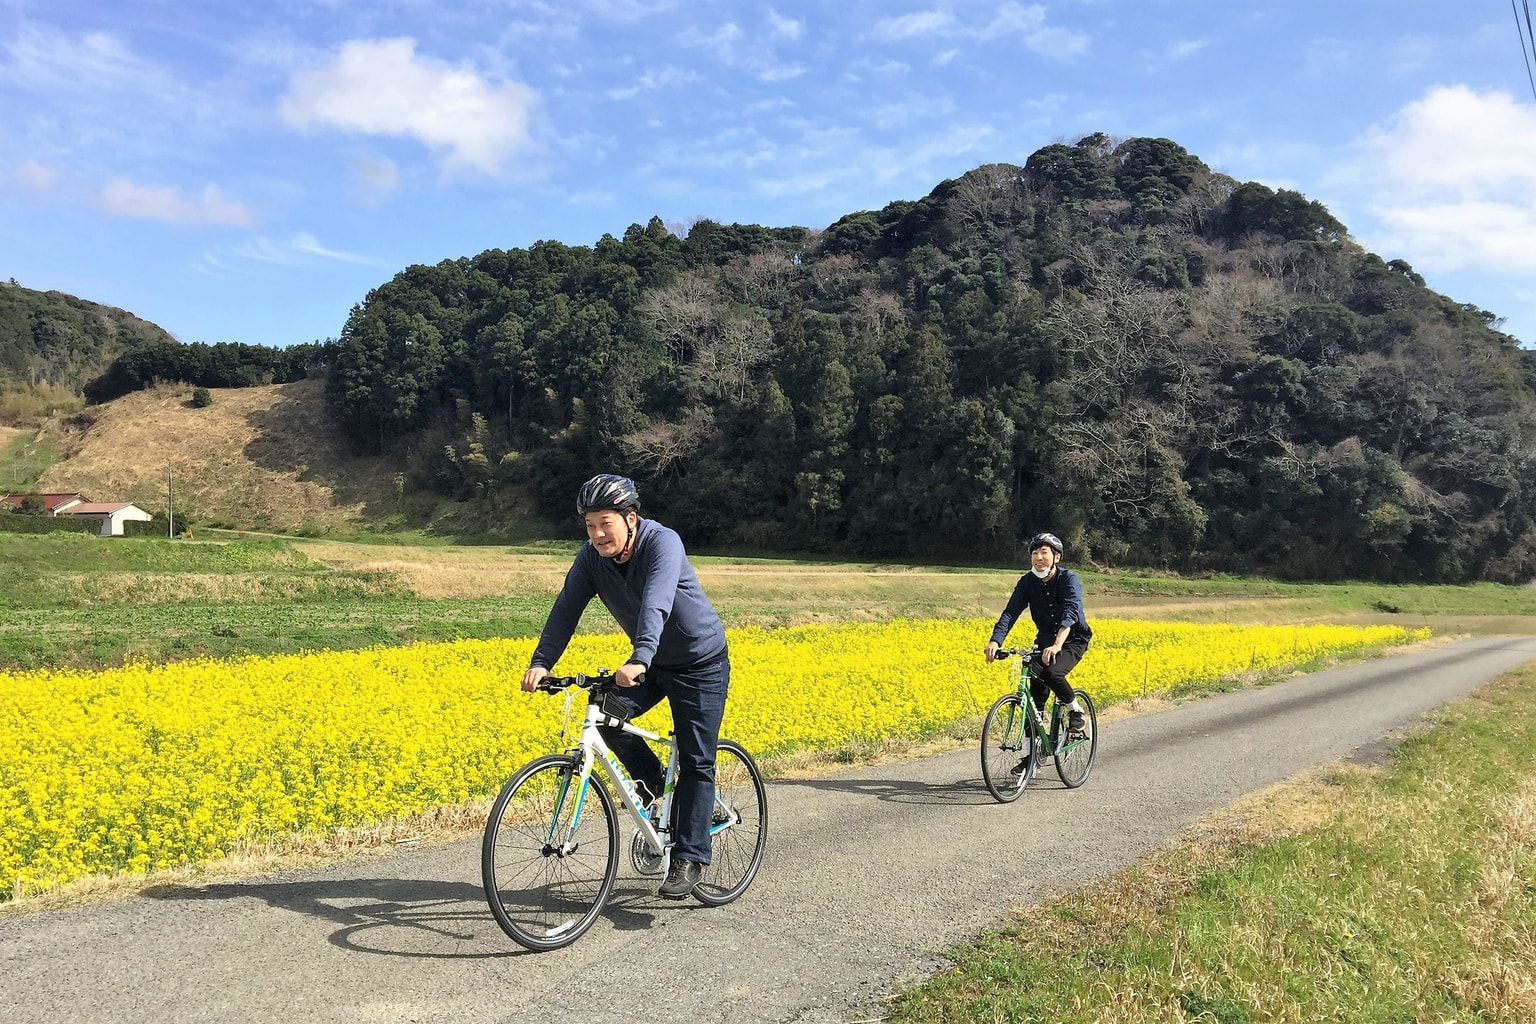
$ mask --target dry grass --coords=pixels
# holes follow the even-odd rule
[[[503,598],[517,596],[554,596],[559,590],[571,560],[570,553],[534,554],[509,553],[504,547],[381,546],[322,540],[303,542],[302,551],[307,556],[333,568],[392,574],[414,595],[427,599]]]
[[[731,625],[783,625],[886,620],[895,617],[995,617],[1020,574],[1013,570],[956,573],[919,567],[737,562],[705,556],[692,559],[704,590]],[[428,599],[551,597],[559,591],[572,554],[511,552],[500,546],[382,546],[312,539],[302,542],[304,554],[333,568],[394,574],[415,595]],[[1294,620],[1294,600],[1270,597],[1242,598],[1181,597],[1109,594],[1091,596],[1090,618],[1128,617],[1257,623]]]
[[[174,473],[176,505],[197,520],[237,523],[255,528],[331,530],[356,525],[370,508],[385,508],[393,498],[393,469],[381,460],[352,457],[325,415],[321,380],[308,380],[295,383],[235,389],[212,389],[213,405],[199,409],[191,405],[191,387],[166,384],[88,409],[62,426],[56,422],[47,428],[67,456],[44,473],[39,487],[49,491],[79,491],[96,500],[129,500],[153,510],[165,510],[168,469]]]

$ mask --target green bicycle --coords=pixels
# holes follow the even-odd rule
[[[527,764],[508,781],[492,805],[482,842],[482,881],[494,919],[511,938],[532,951],[554,950],[573,943],[594,924],[611,894],[618,871],[621,846],[616,800],[635,824],[629,847],[631,865],[642,875],[665,875],[672,849],[671,811],[679,757],[670,739],[645,730],[607,709],[615,678],[603,670],[594,676],[545,677],[538,689],[554,694],[572,686],[588,692],[588,702],[577,746],[563,753],[546,755]],[[753,880],[763,859],[767,834],[767,796],[760,770],[745,749],[731,740],[719,740],[715,766],[715,800],[711,823],[712,857],[692,895],[707,906],[721,906],[739,897]],[[668,748],[662,798],[649,807],[635,782],[629,778],[597,729],[599,725],[612,726]],[[595,768],[608,777],[613,793],[596,777]]]
[[[1039,648],[998,650],[997,657],[1009,657],[1015,689],[997,699],[986,715],[981,736],[981,759],[984,784],[998,802],[1011,802],[1019,797],[1034,776],[1042,757],[1052,757],[1063,785],[1076,789],[1087,780],[1095,756],[1098,736],[1095,707],[1090,695],[1080,688],[1074,691],[1085,718],[1082,730],[1068,729],[1067,710],[1050,694],[1044,712],[1029,698],[1029,670],[1040,653]]]

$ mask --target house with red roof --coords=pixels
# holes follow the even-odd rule
[[[43,500],[45,513],[49,515],[57,515],[76,505],[86,502],[85,495],[78,493],[49,493],[36,495]],[[0,500],[19,508],[28,495],[24,494],[6,494]]]
[[[153,515],[130,502],[90,502],[80,493],[55,493],[39,495],[43,500],[46,516],[80,516],[94,518],[100,521],[98,535],[104,537],[124,535],[123,524],[128,521],[152,521]],[[4,502],[19,508],[27,496],[23,494],[7,494],[0,498]]]

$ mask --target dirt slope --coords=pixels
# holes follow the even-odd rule
[[[173,475],[176,510],[201,522],[255,529],[332,529],[392,511],[394,466],[379,459],[353,458],[324,412],[321,380],[237,389],[211,389],[213,405],[195,409],[189,385],[165,385],[88,409],[68,427],[51,426],[68,456],[45,472],[40,482],[43,491],[79,491],[95,501],[127,500],[162,515],[166,506],[168,470]]]

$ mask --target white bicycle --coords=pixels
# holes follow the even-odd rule
[[[593,676],[545,677],[538,689],[552,694],[573,686],[588,692],[588,702],[577,746],[563,753],[543,756],[527,764],[506,783],[492,806],[482,844],[482,879],[490,909],[501,928],[518,943],[536,952],[561,948],[575,941],[595,923],[612,891],[617,874],[621,842],[614,796],[593,772],[599,767],[634,823],[629,852],[632,865],[642,875],[665,875],[673,846],[671,825],[678,756],[671,739],[645,730],[608,710],[608,699],[616,690],[615,678],[604,670]],[[727,904],[745,892],[762,862],[767,836],[767,803],[762,775],[751,756],[737,742],[720,740],[716,756],[711,858],[692,894],[709,907]],[[667,748],[664,788],[660,800],[650,807],[602,738],[598,726],[612,726]]]

